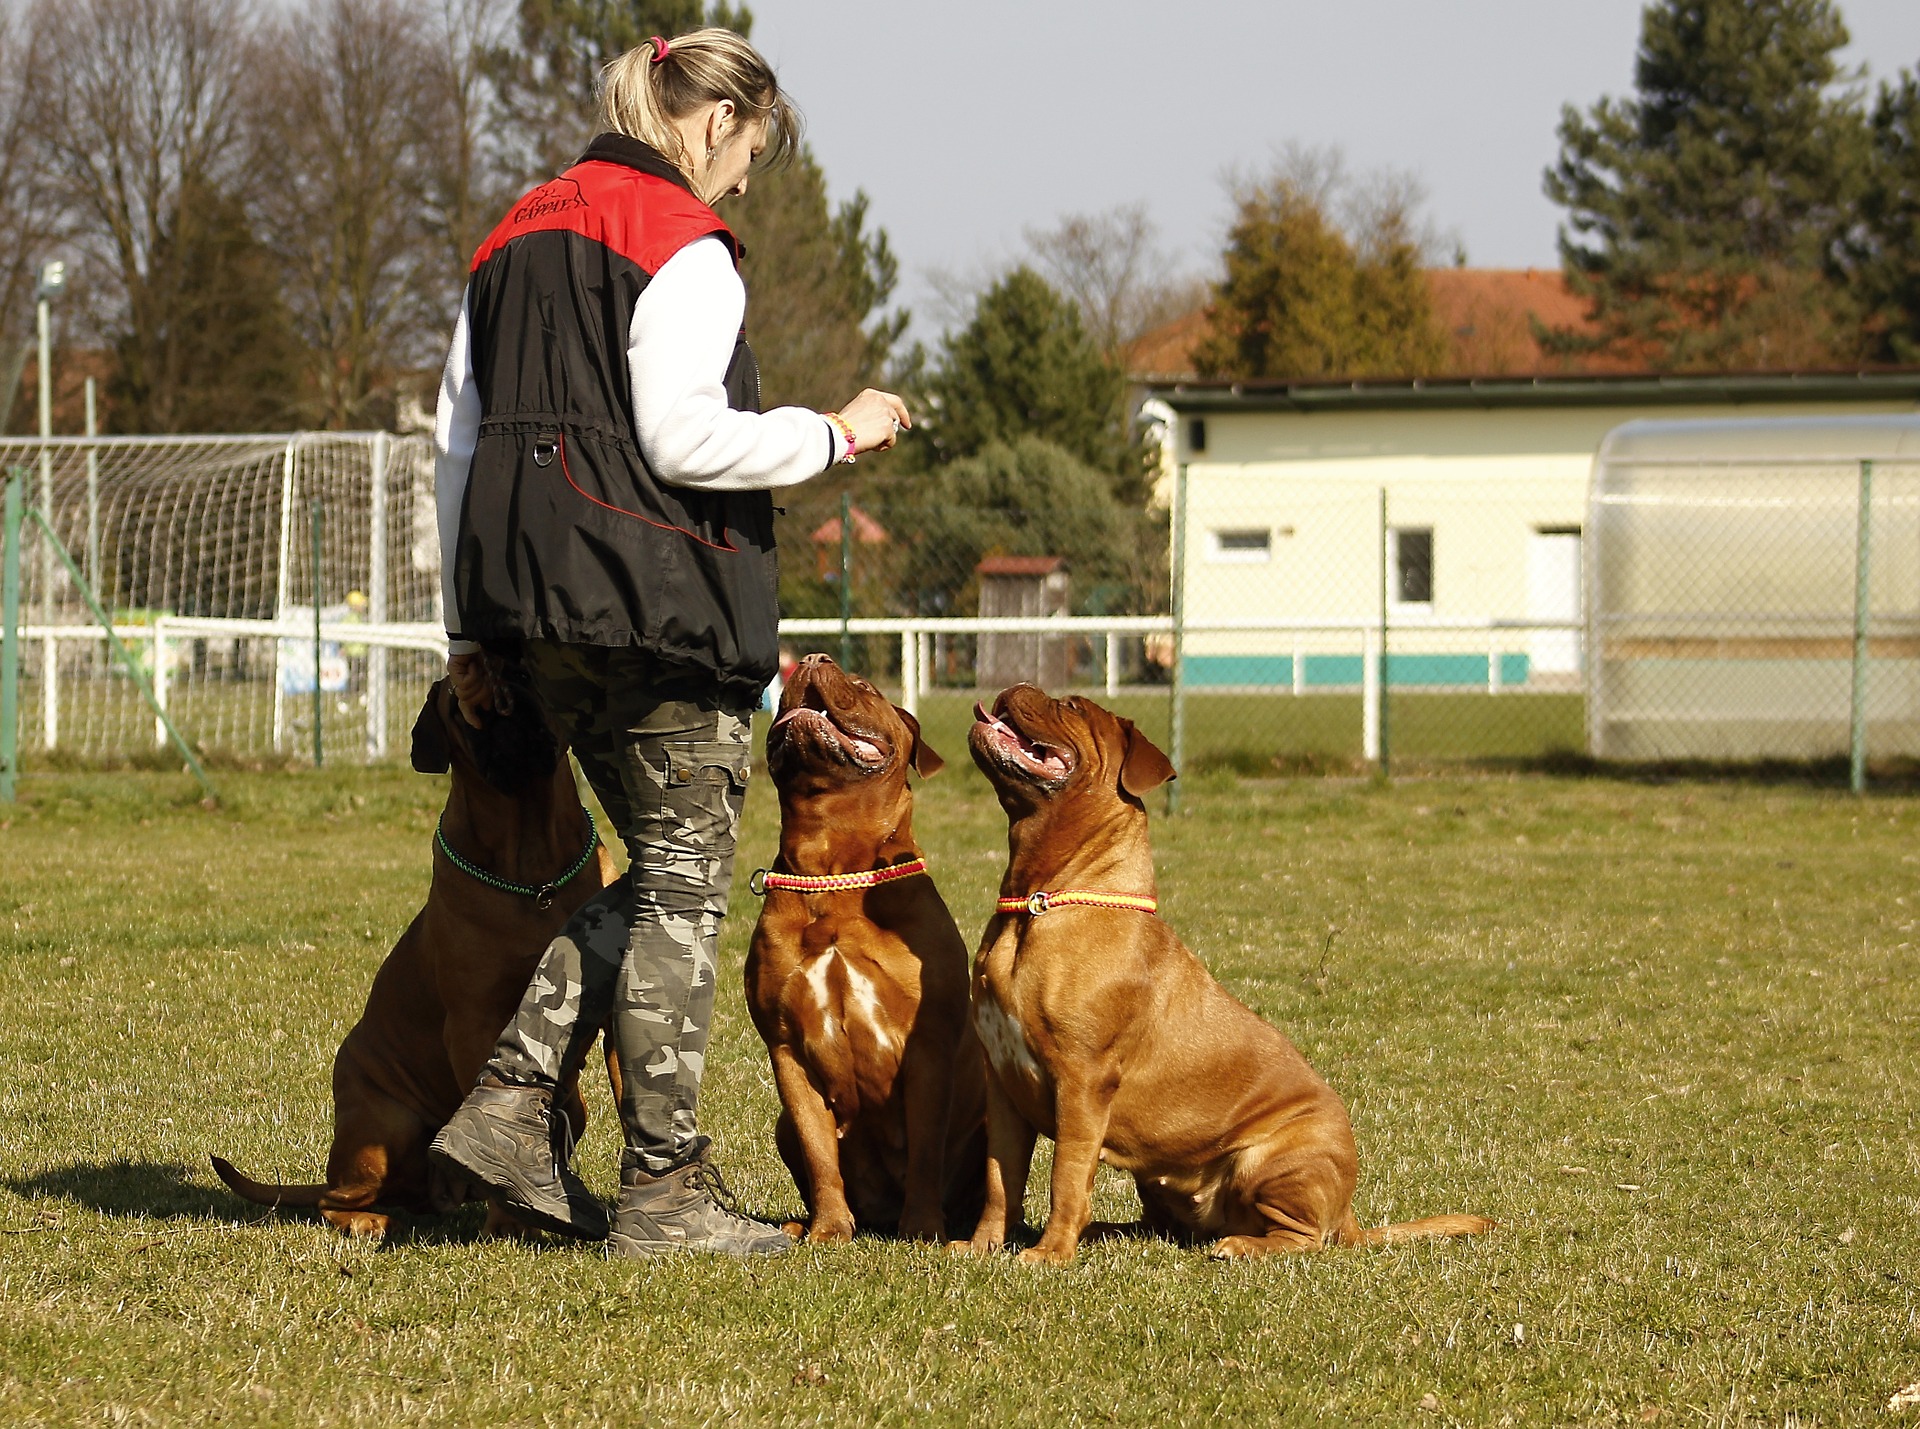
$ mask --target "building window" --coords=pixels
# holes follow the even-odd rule
[[[1207,424],[1204,418],[1192,418],[1188,425],[1188,448],[1191,453],[1204,453],[1207,449]]]
[[[1266,528],[1243,528],[1239,529],[1218,529],[1210,532],[1209,555],[1213,561],[1232,563],[1265,563],[1271,558],[1272,531]]]
[[[1431,528],[1394,528],[1390,533],[1392,577],[1390,592],[1396,605],[1430,605],[1433,601],[1433,533]]]

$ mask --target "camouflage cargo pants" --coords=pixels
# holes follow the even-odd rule
[[[664,698],[641,657],[631,650],[530,640],[524,655],[536,689],[568,737],[574,754],[631,856],[629,872],[580,908],[546,950],[516,1016],[502,1032],[490,1068],[509,1080],[551,1085],[581,1065],[603,1024],[621,1066],[625,1163],[659,1173],[691,1160],[708,1144],[697,1128],[696,1111],[715,993],[715,948],[731,885],[736,836],[750,762],[749,712],[733,709],[720,697]]]

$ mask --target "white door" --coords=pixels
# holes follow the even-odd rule
[[[1548,528],[1529,533],[1527,559],[1529,620],[1578,622],[1582,617],[1581,538],[1578,529]],[[1544,675],[1577,674],[1581,668],[1579,630],[1534,631],[1529,638],[1531,673]]]

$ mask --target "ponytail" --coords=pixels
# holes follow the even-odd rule
[[[761,164],[779,164],[797,151],[801,132],[800,116],[764,60],[741,35],[722,28],[705,28],[668,40],[656,36],[617,57],[602,69],[600,107],[603,127],[642,141],[657,149],[684,172],[690,172],[690,162],[675,123],[704,104],[730,99],[743,122],[768,120],[768,137]]]

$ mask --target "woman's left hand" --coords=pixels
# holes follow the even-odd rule
[[[855,454],[892,448],[901,429],[910,429],[913,424],[910,412],[903,400],[895,394],[868,388],[840,410],[839,415],[853,433]]]

